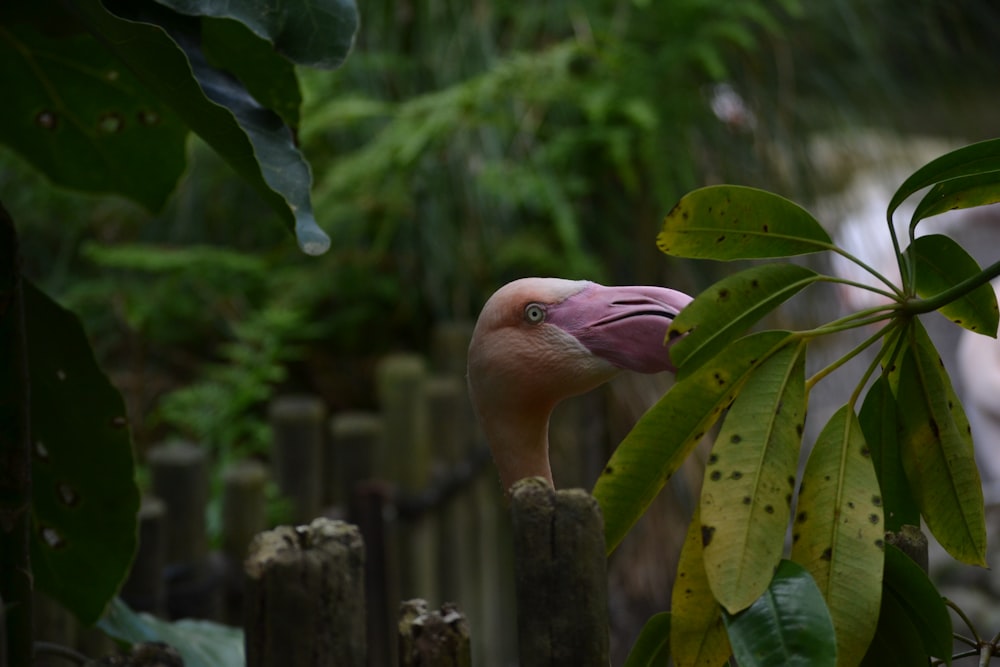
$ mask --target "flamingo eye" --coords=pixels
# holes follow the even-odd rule
[[[539,324],[545,321],[546,314],[545,308],[542,304],[534,303],[529,303],[524,310],[524,320],[530,324]]]

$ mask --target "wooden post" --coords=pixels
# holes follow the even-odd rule
[[[464,617],[454,605],[446,604],[438,611],[428,611],[427,604],[422,598],[402,602],[400,606],[399,641],[400,667],[472,667],[468,625]]]
[[[147,459],[151,470],[152,492],[166,504],[166,566],[170,573],[167,579],[167,611],[171,618],[187,617],[217,619],[221,616],[221,577],[209,563],[205,516],[209,489],[207,459],[204,449],[187,441],[172,441],[150,449]]]
[[[364,546],[358,528],[347,523],[320,518],[305,526],[283,526],[260,534],[252,541],[246,563],[246,618],[244,626],[247,667],[318,667],[328,665],[347,667],[364,667],[366,663],[364,576]]]
[[[266,486],[269,479],[267,468],[258,461],[247,459],[229,465],[222,473],[223,492],[222,499],[222,568],[224,572],[224,622],[233,625],[240,625],[243,621],[244,596],[243,565],[249,545],[254,537],[267,527],[266,506]]]
[[[159,616],[165,615],[166,607],[166,595],[164,577],[164,571],[166,551],[166,505],[160,498],[146,494],[142,498],[138,514],[139,526],[139,546],[128,577],[121,591],[120,595],[133,610],[147,612]]]
[[[368,666],[373,667],[393,667],[397,666],[395,634],[395,611],[399,596],[399,572],[396,518],[391,509],[390,495],[391,491],[387,483],[374,480],[355,484],[349,515],[358,526],[366,546],[365,586],[367,605]]]
[[[353,487],[358,482],[373,478],[374,459],[383,446],[384,433],[382,420],[377,413],[356,411],[336,414],[329,420],[330,440],[323,457],[323,470],[324,508],[339,506],[346,508],[349,503]]]
[[[515,568],[517,604],[519,657],[520,667],[606,667],[609,663],[608,610],[605,546],[602,520],[597,502],[586,492],[578,489],[555,491],[539,477],[517,482],[513,489],[511,510],[514,527]]]
[[[408,354],[395,354],[382,359],[376,369],[377,389],[385,427],[384,454],[377,459],[377,469],[403,493],[416,493],[423,490],[430,482],[433,462],[428,430],[428,418],[423,390],[427,375],[426,364],[421,357]],[[420,597],[434,599],[438,596],[437,573],[435,568],[437,548],[435,540],[434,517],[425,515],[410,520],[400,531],[399,559],[400,567],[400,590],[404,598]]]
[[[292,521],[306,522],[319,515],[322,507],[321,476],[325,413],[325,407],[321,399],[315,396],[291,395],[274,398],[269,408],[269,417],[274,433],[273,464],[275,480],[282,494],[291,500],[293,505]]]

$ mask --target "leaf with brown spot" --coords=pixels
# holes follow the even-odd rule
[[[678,667],[717,667],[725,663],[731,653],[723,622],[720,607],[709,586],[705,571],[699,510],[696,508],[682,548],[671,598],[672,620],[670,630],[670,642],[674,664]]]
[[[784,500],[788,492],[787,479],[795,474],[799,456],[800,439],[794,427],[805,414],[805,349],[803,345],[785,347],[755,369],[732,406],[712,451],[724,464],[722,479],[713,482],[711,475],[702,485],[700,508],[703,522],[716,527],[713,542],[705,547],[705,565],[709,581],[717,600],[732,614],[749,606],[767,589],[773,572],[781,559],[791,509]]]
[[[830,249],[832,242],[828,234],[808,212],[793,202],[770,192],[743,186],[719,185],[697,189],[684,196],[667,216],[657,240],[658,247],[666,254],[682,257],[724,260],[784,257],[816,252]]]
[[[936,349],[919,322],[915,320],[910,328],[909,344],[899,365],[897,396],[898,414],[901,426],[901,449],[902,463],[910,488],[930,531],[953,557],[965,563],[985,566],[986,537],[983,494],[967,418],[945,370],[941,367]]]
[[[811,270],[794,264],[785,263],[755,266],[724,278],[702,292],[675,317],[667,335],[671,339],[684,335],[670,347],[670,356],[678,371],[678,377],[682,378],[691,373],[733,341],[744,334],[756,322],[807,286],[824,277]]]
[[[614,469],[614,474],[601,474],[592,492],[600,505],[604,519],[607,550],[611,552],[660,491],[666,481],[680,466],[699,440],[698,436],[712,426],[739,391],[755,367],[751,360],[764,360],[794,340],[793,334],[783,331],[769,331],[750,335],[735,342],[693,374],[679,381],[651,408],[647,411],[613,453],[608,465]]]
[[[871,459],[862,454],[865,444],[858,419],[848,404],[836,412],[822,430],[809,457],[804,473],[797,509],[801,518],[796,525],[798,538],[792,546],[791,558],[811,572],[825,598],[837,633],[838,665],[855,665],[860,662],[873,636],[879,615],[883,561],[883,552],[875,543],[885,535],[880,508],[873,508],[868,500],[880,491]],[[875,524],[870,520],[872,514],[878,515]]]

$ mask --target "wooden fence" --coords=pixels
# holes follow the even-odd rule
[[[140,552],[121,595],[133,608],[169,618],[198,617],[246,626],[249,665],[341,664],[374,666],[447,664],[484,666],[608,664],[607,598],[603,534],[596,503],[582,491],[553,491],[537,484],[524,484],[507,506],[475,424],[464,383],[464,351],[469,331],[458,328],[442,332],[433,362],[408,354],[384,358],[375,371],[380,412],[326,414],[322,400],[312,396],[285,396],[274,401],[269,410],[275,443],[269,464],[246,460],[225,470],[221,480],[221,549],[209,550],[205,521],[210,483],[205,448],[177,440],[153,448],[148,454],[152,495],[144,499],[140,515]],[[265,490],[272,479],[291,504],[293,524],[266,532]],[[291,662],[293,643],[307,656],[326,655],[319,662]],[[289,576],[301,583],[278,583]]]

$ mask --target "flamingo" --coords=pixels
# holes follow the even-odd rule
[[[673,370],[665,344],[665,334],[674,316],[691,301],[691,297],[677,290],[648,286],[608,287],[591,282],[549,278],[521,278],[500,288],[486,302],[476,324],[470,344],[468,359],[468,383],[472,402],[488,442],[505,492],[520,478],[539,476],[553,484],[548,453],[548,426],[550,414],[558,401],[592,390],[625,369],[646,373]]]

